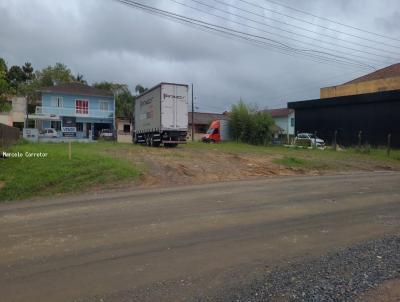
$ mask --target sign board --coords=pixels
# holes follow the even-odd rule
[[[39,130],[34,128],[23,128],[23,138],[25,138],[27,140],[34,142],[38,142],[39,132]]]
[[[61,128],[64,137],[75,137],[76,135],[76,117],[62,117],[62,130]]]

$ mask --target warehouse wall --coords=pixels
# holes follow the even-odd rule
[[[338,143],[345,146],[355,146],[358,142],[358,133],[362,130],[362,144],[367,143],[376,146],[384,146],[387,142],[387,134],[392,133],[392,146],[400,148],[400,98],[396,101],[387,101],[368,103],[342,105],[334,106],[302,108],[296,108],[296,132],[309,132],[314,133],[316,130],[318,136],[326,140],[328,144],[332,144],[335,130],[338,130]],[[324,100],[322,102],[330,102]]]
[[[320,89],[320,99],[340,96],[344,96],[360,94],[370,93],[382,91],[396,90],[400,89],[400,77],[390,77],[392,78],[381,79],[368,81],[357,83],[340,85],[336,86],[326,87]]]

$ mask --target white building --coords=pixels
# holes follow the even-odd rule
[[[288,143],[295,135],[295,113],[293,109],[284,108],[281,108],[277,109],[267,110],[267,111],[271,116],[275,122],[275,124],[281,128],[282,130],[282,136],[285,136]]]

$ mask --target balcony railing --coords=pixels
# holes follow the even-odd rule
[[[38,114],[54,115],[63,116],[89,117],[98,118],[114,118],[114,112],[112,111],[95,110],[89,108],[87,113],[83,113],[83,110],[78,110],[81,112],[79,113],[78,114],[76,108],[54,107],[49,107],[37,106],[36,109],[35,113]]]

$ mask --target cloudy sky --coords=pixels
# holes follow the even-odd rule
[[[219,26],[219,32],[151,14],[113,0],[0,0],[0,55],[10,65],[20,65],[29,60],[37,70],[59,62],[66,64],[75,74],[81,73],[89,83],[103,80],[124,83],[132,88],[139,83],[149,88],[160,81],[187,83],[194,83],[197,111],[223,111],[240,99],[269,108],[286,107],[286,102],[319,97],[319,87],[342,83],[381,67],[400,62],[400,0],[337,0],[333,1],[311,0],[298,1],[290,0],[134,0],[146,5]],[[235,35],[221,33],[222,27],[236,30]],[[246,33],[245,39],[238,37],[239,32]],[[349,25],[354,28],[344,26],[338,23]]]

